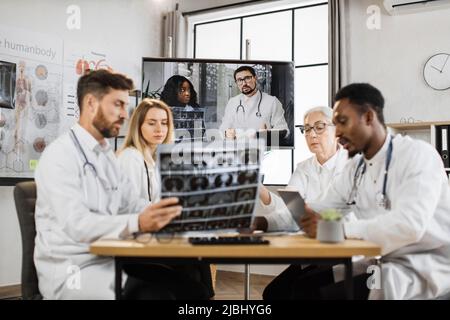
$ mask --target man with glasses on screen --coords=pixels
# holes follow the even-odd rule
[[[240,92],[240,94],[230,99],[226,106],[220,129],[225,138],[232,139],[255,136],[258,131],[265,130],[283,130],[286,137],[289,133],[288,126],[284,116],[284,110],[280,101],[274,96],[268,95],[257,88],[257,78],[255,70],[249,66],[242,66],[234,71],[234,78]]]

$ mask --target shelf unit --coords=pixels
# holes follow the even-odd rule
[[[429,142],[431,144],[436,148],[436,126],[441,126],[443,125],[450,126],[450,121],[438,121],[436,122],[426,122],[404,123],[392,123],[385,125],[394,133],[399,133],[403,135],[406,135]],[[445,169],[450,179],[450,168],[446,167]]]

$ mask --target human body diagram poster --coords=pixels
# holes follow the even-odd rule
[[[3,74],[0,91],[6,96],[10,87],[11,104],[2,103],[0,110],[0,178],[32,178],[40,156],[47,146],[61,134],[70,128],[79,119],[79,112],[76,100],[76,83],[81,74],[88,69],[94,69],[98,64],[89,64],[92,53],[88,50],[82,50],[73,44],[64,43],[60,38],[26,30],[0,26],[0,65],[4,64],[2,70]],[[9,72],[6,67],[10,66]]]

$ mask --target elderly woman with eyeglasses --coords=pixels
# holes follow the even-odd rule
[[[335,136],[335,129],[332,123],[332,109],[328,107],[315,107],[306,112],[304,118],[304,125],[301,129],[305,137],[309,150],[315,155],[310,158],[299,163],[288,184],[287,188],[298,190],[306,202],[314,202],[323,194],[334,179],[340,174],[348,158],[347,151],[340,147]],[[255,217],[254,228],[258,229],[274,231],[293,231],[298,230],[297,224],[293,219],[289,211],[280,197],[270,192],[263,186],[261,186],[259,195],[262,206],[262,210],[256,214],[261,216]]]
[[[315,155],[299,163],[288,184],[288,188],[298,190],[306,202],[316,202],[342,171],[348,159],[347,151],[338,144],[335,135],[335,128],[332,122],[332,109],[327,107],[315,107],[306,112],[304,118],[304,125],[301,129],[305,137],[309,150]],[[267,190],[264,186],[260,186],[260,197],[262,208],[257,214],[263,216],[256,216],[252,228],[273,231],[298,231],[298,226],[281,198]],[[316,267],[312,266],[305,266],[291,265],[273,280],[265,289],[263,293],[264,300],[290,299],[291,295],[291,286],[294,280],[303,272]]]

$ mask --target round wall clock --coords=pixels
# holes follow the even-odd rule
[[[428,86],[436,90],[445,90],[450,89],[450,53],[439,53],[430,57],[425,64],[423,72],[424,79]]]

